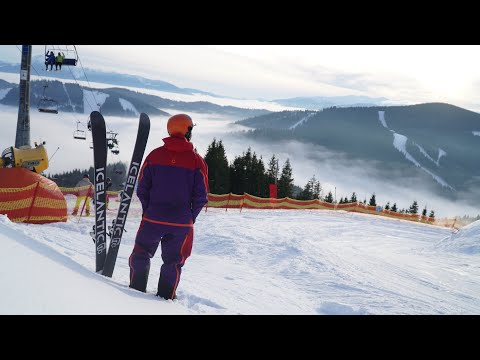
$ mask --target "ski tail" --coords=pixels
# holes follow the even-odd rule
[[[107,248],[106,247],[106,192],[105,188],[106,170],[107,154],[106,131],[105,121],[102,115],[97,111],[93,111],[90,115],[90,119],[93,143],[94,165],[94,189],[95,211],[95,215],[94,236],[96,252],[96,272],[102,272],[106,257]]]
[[[124,228],[135,187],[141,167],[143,157],[146,147],[150,130],[150,120],[147,114],[141,112],[136,141],[123,192],[122,191],[121,200],[117,214],[117,216],[113,223],[110,233],[110,243],[102,273],[105,276],[112,277]]]

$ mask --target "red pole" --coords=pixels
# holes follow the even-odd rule
[[[32,202],[29,209],[27,220],[26,222],[28,223],[30,221],[31,213],[36,197],[38,188],[39,186],[39,182],[37,182],[34,192]]]
[[[84,209],[86,204],[86,202],[90,194],[90,193],[92,186],[91,184],[88,190],[87,194],[85,198],[84,203],[82,207],[81,213],[79,217],[79,219],[77,223],[79,223],[80,219],[83,214]]]

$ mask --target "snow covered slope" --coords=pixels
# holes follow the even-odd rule
[[[134,313],[167,314],[480,314],[480,251],[450,251],[455,241],[449,229],[368,215],[325,211],[253,210],[210,209],[201,213],[196,223],[193,254],[186,262],[175,301],[165,301],[154,296],[161,262],[159,253],[153,258],[146,295],[128,288],[128,260],[140,219],[134,210],[128,220],[113,278],[109,279],[94,273],[94,246],[89,234],[94,218],[70,218],[67,223],[41,225],[14,224],[0,214],[0,290],[0,314],[130,314]],[[480,226],[472,227],[462,240],[479,245]],[[108,218],[113,218],[115,211],[109,210]]]

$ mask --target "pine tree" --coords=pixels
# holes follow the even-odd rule
[[[262,157],[258,158],[254,152],[252,156],[251,165],[251,170],[249,174],[250,178],[247,182],[248,186],[248,193],[249,193],[255,196],[262,197],[268,197],[268,185],[266,175],[265,168]]]
[[[376,206],[376,203],[375,194],[373,194],[369,202],[369,206]]]
[[[387,203],[384,208],[386,209],[384,210],[390,210],[390,204],[388,201]]]
[[[430,218],[434,219],[435,217],[434,211],[432,209],[429,215]]]
[[[278,194],[279,198],[288,197],[292,197],[293,185],[294,180],[292,176],[292,170],[289,159],[287,159],[282,170],[282,173],[278,182]]]
[[[417,201],[414,201],[410,207],[408,211],[408,213],[413,214],[418,214],[418,205]]]
[[[394,203],[391,209],[392,212],[397,212],[398,211],[396,203]]]
[[[229,167],[230,171],[230,192],[241,195],[246,192],[246,184],[245,182],[247,166],[246,166],[244,156],[236,156],[233,162]]]
[[[221,140],[217,142],[215,138],[209,146],[204,158],[209,170],[208,173],[209,189],[212,194],[224,194],[230,192],[230,175],[228,162],[223,144]]]
[[[355,192],[353,192],[351,197],[350,200],[351,203],[355,203],[357,202],[357,198]]]
[[[313,191],[312,195],[313,199],[320,199],[321,194],[322,190],[322,185],[321,187],[320,181],[316,181],[315,183],[315,175],[313,178],[314,182],[313,183]]]
[[[279,176],[279,160],[275,157],[275,153],[270,160],[268,164],[268,168],[266,172],[266,175],[268,184],[277,184]]]
[[[316,180],[315,175],[313,175],[313,177],[309,180],[300,194],[299,193],[298,199],[301,200],[308,200],[319,199],[321,190],[321,186],[319,181]]]
[[[328,194],[325,198],[324,201],[329,203],[333,203],[333,195],[331,191],[330,190]]]
[[[299,200],[311,200],[312,198],[312,184],[311,180],[309,180],[298,197]]]
[[[424,218],[427,214],[427,207],[425,206],[422,212],[422,216],[424,216]]]

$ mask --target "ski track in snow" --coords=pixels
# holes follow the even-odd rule
[[[447,154],[445,151],[440,148],[438,150],[438,155],[437,160],[434,160],[418,143],[417,145],[414,141],[414,144],[420,151],[425,157],[437,165],[438,168],[440,166],[439,162],[440,162],[441,157],[448,155]]]
[[[378,111],[379,116],[379,120],[384,127],[388,129],[389,129],[386,123],[385,116],[384,118],[385,112],[386,111]]]
[[[378,111],[379,116],[379,120],[385,128],[389,129],[393,134],[394,138],[393,142],[393,146],[400,152],[404,155],[406,159],[430,175],[436,181],[441,185],[455,191],[455,189],[439,176],[435,174],[429,170],[423,167],[406,149],[406,144],[408,139],[406,136],[399,134],[388,128],[385,119],[385,111]],[[437,161],[433,160],[420,145],[414,143],[419,149],[423,155],[439,166],[439,161],[442,156],[446,155],[446,152],[439,148],[439,153]]]
[[[304,117],[299,121],[293,125],[289,127],[289,130],[293,130],[294,129],[298,126],[307,122],[312,116],[316,114],[316,112],[312,112],[314,113],[309,114]]]
[[[434,159],[429,156],[427,152],[423,149],[423,147],[415,143],[414,142],[415,147],[416,145],[417,147],[424,156],[428,159],[434,163],[438,165],[438,164]]]
[[[105,299],[121,303],[124,295],[131,301],[148,301],[147,314],[156,303],[162,313],[164,303],[172,303],[168,309],[174,313],[209,314],[466,314],[480,314],[480,269],[478,258],[480,251],[463,251],[449,240],[450,229],[362,214],[314,210],[230,210],[209,208],[207,212],[202,211],[196,223],[192,256],[186,261],[177,293],[178,300],[159,303],[155,295],[161,262],[159,249],[152,261],[146,295],[128,288],[129,278],[128,258],[131,253],[140,218],[129,216],[112,280],[94,273],[94,245],[89,233],[94,222],[94,218],[69,218],[68,222],[42,225],[12,224],[8,227],[0,221],[0,234],[20,232],[25,235],[22,244],[87,277],[89,281],[105,284],[121,291],[118,299]],[[114,218],[117,209],[108,210],[108,218]]]
[[[406,143],[408,139],[406,136],[396,133],[394,133],[394,147],[399,151],[405,155],[405,158],[427,173],[435,179],[439,184],[452,190],[456,190],[451,186],[439,176],[435,174],[429,170],[423,167],[410,155],[406,149]]]
[[[100,107],[104,104],[106,100],[109,96],[108,94],[93,90],[94,91],[83,89],[84,107],[84,113],[89,115],[93,111],[98,111]],[[97,100],[99,105],[98,107],[97,105]]]
[[[119,98],[119,101],[123,109],[123,110],[127,111],[128,110],[134,112],[138,117],[139,113],[135,107],[132,103],[122,98]]]
[[[448,154],[445,151],[440,148],[437,150],[439,151],[437,160],[436,162],[437,166],[440,166],[439,162],[440,162],[441,157],[445,156]]]
[[[0,99],[1,101],[12,88],[7,88],[3,89],[0,89]]]
[[[63,83],[63,87],[68,99],[69,104],[72,108],[74,113],[76,113],[76,108],[72,103],[71,99],[65,86],[65,83]]]

